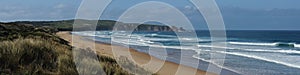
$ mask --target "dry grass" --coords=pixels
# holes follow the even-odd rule
[[[116,62],[118,61],[107,56],[98,55],[90,49],[74,49],[73,54],[70,46],[61,44],[55,41],[38,38],[30,38],[26,39],[17,39],[13,41],[4,41],[0,42],[0,68],[0,72],[6,74],[52,74],[58,75],[62,74],[73,75],[81,74],[88,75],[95,74],[100,75],[98,74],[117,75],[130,75],[137,74],[137,75],[152,74],[136,65],[131,62],[125,58],[119,58],[119,62],[121,66]],[[131,68],[124,69],[120,66],[127,67]],[[73,59],[73,55],[76,57]],[[75,64],[74,61],[78,61]],[[76,65],[74,65],[77,64],[77,68]]]
[[[117,60],[114,59],[107,56],[98,55],[93,51],[90,49],[74,49],[75,59],[77,65],[79,65],[77,68],[80,74],[88,75],[92,74],[96,74],[98,75],[104,73],[105,73],[108,75],[145,75],[151,75],[152,73],[138,66],[124,57],[122,57]],[[126,67],[126,69],[125,69],[120,66]],[[118,64],[117,62],[118,60]]]
[[[101,74],[114,75],[128,75],[139,74],[137,75],[152,74],[141,68],[126,59],[121,59],[120,63],[124,66],[130,66],[134,68],[124,69],[119,65],[115,59],[109,57],[96,54],[90,49],[72,49],[68,42],[62,39],[55,35],[55,29],[50,29],[42,27],[38,28],[31,26],[27,26],[11,24],[0,24],[0,74],[27,75],[76,75],[80,74],[89,75]]]
[[[72,61],[71,53],[68,46],[59,44],[59,43],[51,41],[52,40],[38,39],[17,39],[13,41],[6,41],[0,42],[0,62],[1,72],[4,73],[25,74],[23,73],[30,74],[57,74],[66,73],[66,72],[70,74],[77,74],[76,70],[74,69],[75,65],[65,65],[68,64],[73,64]]]

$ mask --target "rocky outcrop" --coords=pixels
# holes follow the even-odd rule
[[[181,32],[186,30],[181,27],[179,28],[174,26],[168,27],[170,26],[158,25],[150,25],[140,24],[142,25],[136,24],[129,24],[123,23],[125,24],[119,24],[113,28],[114,30],[125,31],[133,30],[136,31],[170,31]]]

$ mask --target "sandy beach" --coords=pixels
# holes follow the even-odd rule
[[[122,47],[123,46],[118,46],[96,42],[89,40],[84,39],[82,36],[73,35],[73,40],[76,40],[76,42],[72,42],[72,34],[71,36],[70,32],[58,32],[57,35],[66,40],[69,41],[72,46],[76,46],[78,48],[89,48],[89,47],[96,51],[98,54],[105,55],[111,57],[115,57],[113,56],[112,47],[113,47],[117,49],[119,51],[124,51],[128,50],[128,48]],[[181,65],[171,62],[166,61],[159,71],[158,70],[157,74],[162,75],[175,75],[179,66],[183,68],[177,75],[193,75],[192,71],[193,71],[197,70],[196,75],[204,75],[207,73],[204,71],[200,70],[190,67],[182,65]],[[149,63],[147,62],[151,60],[150,59],[160,62],[162,62],[163,61],[159,59],[148,55],[148,54],[140,52],[137,52],[137,51],[133,49],[129,49],[129,50],[131,55],[135,61],[136,63],[140,64],[144,64]],[[206,74],[209,75],[214,75],[216,74],[208,73]],[[93,47],[94,44],[95,46],[95,48],[91,48]]]

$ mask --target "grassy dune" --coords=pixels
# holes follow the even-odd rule
[[[71,51],[68,49],[72,49],[71,48],[65,45],[61,45],[58,43],[50,40],[32,39],[24,39],[20,38],[22,39],[16,39],[12,41],[4,41],[0,43],[0,60],[1,68],[3,73],[27,74],[77,74],[74,63],[72,61]]]
[[[124,66],[131,66],[135,68],[125,69],[121,68],[121,66],[117,64],[117,60],[109,57],[96,54],[90,49],[77,49],[70,46],[68,42],[56,36],[55,34],[57,31],[56,29],[49,27],[36,27],[28,25],[6,24],[0,23],[0,74],[36,74],[65,75],[73,75],[84,74],[88,75],[93,74],[97,74],[118,75],[127,75],[151,73],[141,68],[136,65],[131,63],[125,58],[120,58],[119,62]],[[87,55],[97,55],[94,57]],[[72,56],[75,55],[75,57]]]
[[[90,49],[73,49],[75,50],[74,52],[75,54],[73,55],[77,55],[75,57],[76,64],[79,66],[77,68],[80,74],[88,75],[93,74],[101,75],[101,74],[105,73],[108,75],[135,75],[133,74],[142,75],[151,75],[152,73],[145,70],[146,69],[141,68],[138,66],[129,61],[128,59],[124,58],[120,58],[117,60],[114,59],[107,56],[98,55],[94,54],[96,53]],[[132,68],[124,69],[120,66],[126,67],[130,67]],[[117,62],[118,60],[119,64]],[[92,56],[95,55],[96,55],[96,56]]]

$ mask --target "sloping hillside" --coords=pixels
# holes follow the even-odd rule
[[[174,27],[176,26],[169,27],[165,25],[159,25],[149,24],[145,24],[127,23],[119,22],[111,20],[96,20],[98,21],[97,25],[96,30],[113,30],[113,28],[117,22],[118,23],[121,24],[121,27],[117,28],[117,30],[128,30],[133,27],[139,25],[135,30],[138,31],[185,31],[184,28],[180,27]],[[47,26],[54,27],[61,31],[69,31],[73,30],[73,25],[74,21],[75,20],[62,20],[60,21],[25,21],[11,22],[13,23],[20,24],[24,24],[36,26]],[[78,19],[77,22],[79,26],[77,26],[74,29],[79,30],[93,30],[94,27],[90,27],[92,26],[94,21],[97,21],[95,20],[88,20]]]
[[[67,42],[54,34],[58,31],[55,28],[42,26],[38,27],[30,25],[19,24],[9,23],[0,23],[0,74],[17,74],[17,75],[21,74],[30,75],[34,74],[41,75],[47,74],[54,75],[78,75],[78,73],[81,73],[89,75],[92,74],[101,74],[105,73],[109,75],[132,75],[132,74],[123,69],[117,64],[115,59],[101,55],[97,55],[98,58],[94,59],[89,57],[84,57],[74,58],[73,59],[72,47]],[[89,64],[91,62],[87,62],[83,60],[88,60],[95,62],[100,62],[100,66],[92,66],[97,68],[101,68],[105,71],[101,72],[95,71],[91,72],[85,68],[79,67],[75,67],[78,62],[74,64],[73,60],[81,60],[83,61],[79,63],[85,63]],[[73,50],[77,50],[84,54],[89,54],[94,53],[89,49],[77,49],[73,49]],[[129,64],[129,66],[136,66],[133,64]],[[140,69],[142,72],[146,70]],[[83,56],[85,55],[80,55]]]

